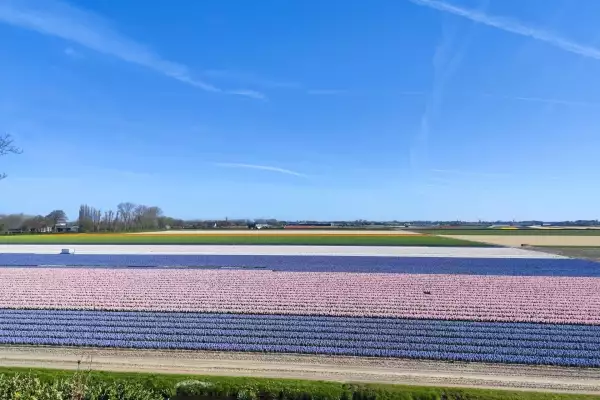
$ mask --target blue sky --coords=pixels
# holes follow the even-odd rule
[[[0,0],[0,132],[11,133],[25,153],[0,158],[0,170],[10,175],[0,183],[0,212],[46,213],[60,207],[73,217],[82,202],[107,210],[124,200],[161,206],[166,214],[183,218],[270,217],[285,219],[598,219],[600,156],[600,34],[597,29],[600,2],[593,0],[408,0],[186,1],[105,1]]]

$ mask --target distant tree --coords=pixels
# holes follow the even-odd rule
[[[22,153],[22,149],[19,148],[14,145],[14,141],[11,135],[5,134],[0,136],[0,157],[9,154],[18,154]],[[0,173],[0,181],[8,176],[4,173]]]
[[[133,221],[134,215],[134,211],[137,207],[136,204],[129,202],[125,202],[117,205],[117,209],[119,217],[123,224],[125,230],[129,230]]]
[[[78,224],[80,232],[88,232],[92,231],[94,227],[91,210],[90,206],[84,204],[80,206],[78,217]]]
[[[93,228],[97,233],[100,229],[101,224],[102,220],[102,210],[93,208],[91,214],[93,224]]]
[[[112,210],[107,210],[109,211],[105,211],[103,217],[102,215],[101,224],[101,230],[109,231],[113,231],[116,230],[118,220],[117,220],[115,212]]]
[[[101,210],[95,208],[85,204],[80,206],[78,218],[78,222],[79,230],[82,232],[100,231],[102,228],[106,229],[106,224]]]
[[[38,232],[49,225],[50,223],[47,218],[41,215],[38,215],[24,220],[19,228],[25,231],[29,231]]]
[[[132,227],[137,230],[152,229],[157,229],[159,226],[159,219],[163,216],[163,212],[159,207],[142,205],[137,205],[133,211],[133,221]]]
[[[20,229],[25,221],[31,217],[24,214],[9,214],[0,216],[0,223],[4,225],[4,230],[15,229]]]
[[[32,223],[34,229],[38,231],[48,226],[48,219],[41,215],[37,215],[39,216],[36,216],[31,219]]]
[[[50,223],[53,228],[61,221],[65,221],[66,223],[67,217],[66,213],[62,210],[54,210],[46,216],[46,220]]]
[[[148,206],[142,205],[138,205],[134,208],[133,213],[133,224],[134,224],[136,228],[142,228],[145,223],[145,218],[148,211]]]
[[[169,224],[172,229],[174,227],[182,229],[186,224],[184,220],[180,219],[170,219],[172,220],[170,224]]]

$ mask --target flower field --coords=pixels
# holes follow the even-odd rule
[[[451,257],[397,257],[375,256],[304,256],[292,255],[285,256],[271,255],[171,255],[149,254],[126,255],[120,254],[105,255],[101,254],[78,254],[66,256],[57,254],[0,254],[0,267],[77,266],[109,268],[130,268],[135,267],[154,268],[201,268],[208,269],[231,268],[244,268],[265,269],[284,272],[350,272],[375,273],[449,274],[492,275],[525,276],[600,277],[600,269],[598,263],[582,260],[551,258],[473,258]]]
[[[33,269],[23,268],[5,268],[0,275],[0,308],[134,310],[176,312],[211,312],[349,316],[364,316],[486,321],[513,321],[588,324],[600,324],[600,279],[588,278],[525,277],[454,275],[327,273],[308,273],[230,270],[75,269],[47,268]]]
[[[84,255],[66,256],[6,254],[0,256],[0,344],[119,347],[132,348],[303,353],[338,355],[415,358],[443,360],[600,367],[600,268],[593,262],[552,258],[489,258],[313,256],[135,255]],[[63,266],[41,266],[45,263],[60,259]]]
[[[403,319],[349,318],[295,316],[279,316],[193,313],[175,314],[138,312],[0,310],[0,344],[60,345],[122,347],[149,349],[171,349],[308,353],[339,355],[423,358],[446,360],[564,365],[600,367],[600,326],[573,326],[534,324],[459,322]]]

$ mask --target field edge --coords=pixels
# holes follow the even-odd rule
[[[407,360],[380,361],[368,358],[279,355],[260,354],[252,356],[233,353],[165,351],[155,354],[151,351],[76,349],[56,347],[20,348],[0,346],[0,374],[31,371],[49,379],[72,374],[74,370],[87,370],[90,366],[87,362],[91,358],[91,373],[104,380],[132,379],[144,384],[171,390],[177,382],[192,379],[238,387],[257,388],[263,386],[282,388],[289,392],[310,388],[313,395],[329,393],[335,396],[317,397],[323,399],[338,399],[343,391],[357,387],[366,394],[376,391],[385,399],[403,398],[540,399],[594,399],[600,392],[600,372],[592,369],[558,368],[519,366],[507,367],[476,363],[418,362]]]

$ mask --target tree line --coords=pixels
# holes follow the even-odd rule
[[[0,215],[0,232],[42,233],[71,231],[86,232],[127,232],[178,229],[244,228],[246,228],[248,221],[244,219],[198,220],[185,220],[166,216],[161,208],[156,206],[151,206],[129,202],[121,202],[114,208],[102,209],[86,204],[80,206],[76,219],[69,221],[67,214],[64,210],[54,210],[46,215],[36,215],[16,214]]]
[[[175,228],[183,228],[187,224],[183,220],[165,216],[160,208],[155,206],[150,206],[128,202],[122,202],[114,209],[103,210],[86,204],[81,205],[76,220],[69,223],[65,210],[54,210],[46,215],[34,215],[16,214],[0,215],[0,232],[13,231],[32,233],[54,232],[61,231],[98,232],[109,232],[155,230]]]
[[[40,232],[53,230],[57,226],[64,221],[66,224],[67,218],[66,213],[62,210],[52,210],[49,214],[32,216],[23,214],[16,214],[0,215],[0,232],[15,230],[20,230],[26,232]]]
[[[169,217],[164,215],[162,209],[156,206],[150,206],[128,202],[118,203],[116,209],[102,210],[86,204],[81,205],[79,210],[77,222],[80,231],[85,232],[108,232],[131,231],[166,229],[173,227],[182,227],[185,223],[184,221]]]

